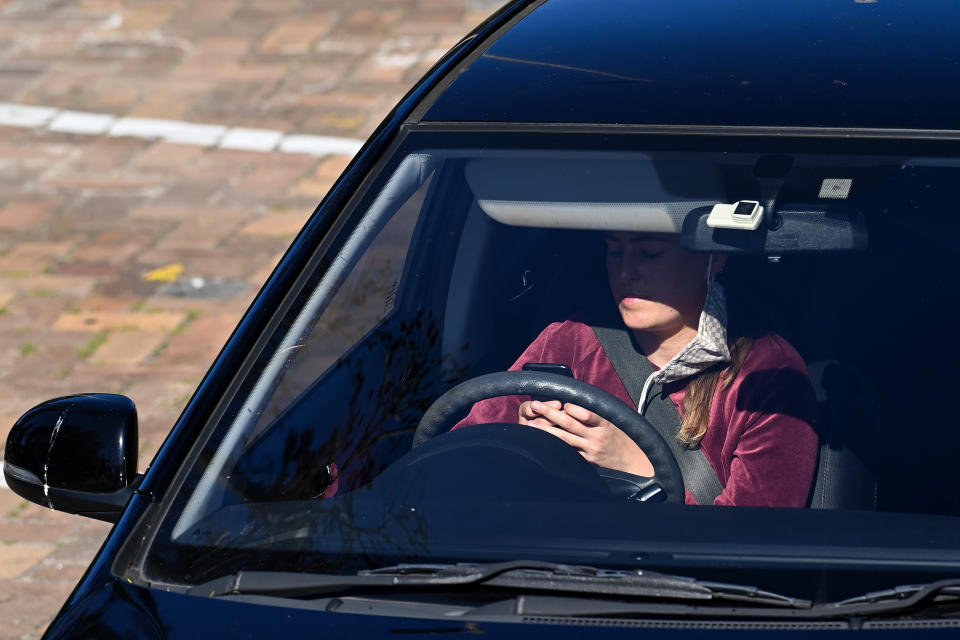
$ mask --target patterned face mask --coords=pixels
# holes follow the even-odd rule
[[[664,384],[681,380],[692,376],[718,363],[730,362],[731,358],[727,338],[727,318],[726,297],[722,286],[711,277],[712,255],[707,266],[707,291],[703,310],[699,318],[698,331],[695,337],[661,369],[650,375],[644,385],[639,406],[641,414],[645,408],[648,391],[652,384]]]

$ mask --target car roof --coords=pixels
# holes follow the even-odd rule
[[[960,96],[950,85],[960,71],[960,54],[955,27],[960,9],[954,1],[882,0],[795,0],[779,2],[764,0],[548,0],[522,9],[511,28],[483,46],[454,70],[455,79],[421,111],[424,122],[577,123],[656,125],[957,130]]]

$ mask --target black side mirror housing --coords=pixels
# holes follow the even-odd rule
[[[4,458],[4,477],[9,487],[17,494],[32,502],[49,508],[113,522],[117,520],[139,481],[137,474],[138,433],[136,408],[132,400],[122,395],[108,394],[85,394],[57,398],[43,403],[27,411],[12,428],[7,439]]]

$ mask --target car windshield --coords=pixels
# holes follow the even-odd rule
[[[144,576],[163,583],[194,584],[243,570],[347,573],[394,564],[538,560],[621,568],[649,568],[731,580],[734,565],[764,587],[785,588],[800,570],[833,567],[864,575],[881,569],[912,580],[957,572],[960,493],[952,459],[960,441],[949,404],[957,379],[951,317],[957,270],[951,247],[959,230],[960,164],[947,157],[873,154],[756,143],[667,144],[570,134],[484,136],[409,134],[367,179],[345,210],[316,216],[310,225],[327,229],[291,288],[181,474],[145,554]],[[475,403],[514,388],[498,382],[433,404],[456,385],[527,363],[568,366],[574,378],[593,384],[618,366],[596,361],[595,329],[605,327],[631,342],[627,307],[662,294],[667,301],[682,266],[619,284],[614,275],[630,254],[652,261],[674,250],[696,263],[696,287],[723,288],[728,318],[713,314],[725,333],[710,338],[702,292],[693,327],[700,347],[687,371],[651,358],[648,389],[606,388],[609,393],[669,397],[690,423],[692,380],[722,370],[741,353],[733,338],[750,335],[739,371],[776,377],[779,401],[753,406],[735,376],[712,378],[703,433],[678,449],[703,453],[718,476],[719,491],[694,494],[685,463],[680,496],[658,462],[652,496],[641,472],[596,461],[548,430],[518,425],[517,405],[531,395],[476,410]],[[746,441],[766,411],[791,424],[749,446],[780,448],[774,465],[754,467]],[[556,355],[578,340],[589,343],[575,361],[557,361]],[[518,373],[545,385],[566,370]],[[785,365],[756,363],[765,348],[781,355]],[[709,404],[719,395],[730,400],[727,409]],[[526,392],[550,401],[550,389]]]

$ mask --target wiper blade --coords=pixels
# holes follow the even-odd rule
[[[359,572],[355,575],[311,574],[283,572],[240,572],[193,587],[187,592],[207,596],[254,594],[287,597],[308,597],[356,588],[390,587],[397,588],[483,586],[526,591],[533,590],[613,596],[702,601],[719,600],[734,600],[785,607],[805,608],[811,606],[809,602],[760,590],[754,587],[697,581],[693,578],[643,571],[608,570],[585,566],[533,561],[514,561],[498,563],[476,564],[403,564]]]
[[[531,561],[516,561],[503,563],[446,565],[404,564],[357,572],[359,576],[390,576],[400,585],[425,581],[434,585],[465,585],[482,584],[486,586],[568,592],[597,593],[607,595],[615,595],[707,600],[712,597],[711,591],[690,578],[650,572],[599,569],[594,567]]]
[[[960,579],[946,579],[926,584],[897,586],[889,589],[871,592],[822,606],[822,610],[852,615],[854,611],[857,615],[900,613],[934,604],[937,598],[948,597],[955,603],[960,593]]]

